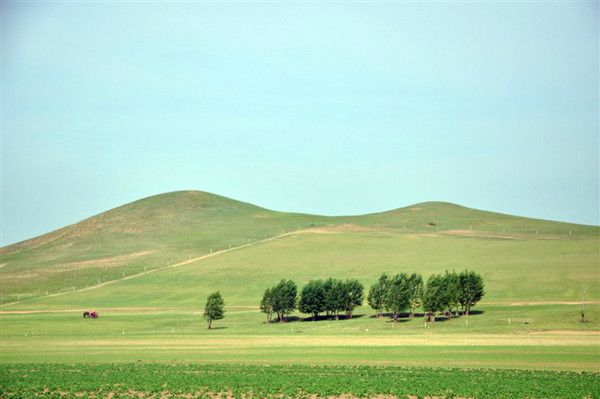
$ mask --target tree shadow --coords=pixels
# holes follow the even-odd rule
[[[425,319],[427,315],[423,312],[415,312],[412,318],[410,317],[410,313],[406,312],[401,312],[398,317],[400,319],[405,319],[409,320],[416,319]],[[393,314],[391,313],[382,313],[378,316],[374,314],[367,317],[372,318],[393,319]],[[464,317],[468,315],[463,315],[459,314],[458,316],[454,316],[448,317],[445,315],[435,315],[436,319],[451,319]],[[484,314],[485,310],[471,310],[468,316],[473,316]]]
[[[281,321],[276,318],[273,319],[269,321],[266,321],[266,324],[282,324],[286,323],[295,322],[301,320],[301,318],[297,316],[293,315],[289,316],[285,316],[283,321]]]
[[[395,323],[403,323],[408,322],[411,320],[407,318],[397,318],[395,322],[391,316],[390,319],[386,321],[386,323],[390,323],[394,324]]]
[[[361,318],[365,316],[364,314],[353,314],[352,317],[351,317],[347,315],[340,315],[338,316],[338,320],[348,320],[352,319]],[[328,316],[330,317],[325,316],[325,319],[328,320],[332,320],[336,321],[335,316]]]
[[[295,315],[286,316],[283,323],[276,319],[264,322],[267,324],[291,323],[300,322],[309,322],[330,321],[339,321],[353,319],[361,318],[365,316],[365,314],[355,314],[351,317],[346,315],[339,315],[337,320],[336,320],[335,316],[331,315],[330,316],[324,315],[320,315],[314,320],[312,316],[302,317]]]
[[[472,310],[469,312],[469,316],[476,315],[480,315],[485,313],[485,311],[483,310],[479,310],[480,309],[476,310]]]
[[[209,329],[211,330],[215,330],[226,329],[229,327],[223,326],[214,326]]]
[[[319,315],[314,320],[312,316],[301,317],[297,315],[290,315],[285,317],[284,323],[306,322],[339,321],[366,317],[372,319],[376,318],[385,319],[389,322],[393,322],[393,314],[388,312],[386,313],[381,313],[379,317],[375,314],[354,314],[351,318],[344,314],[340,314],[337,319],[332,315]],[[425,312],[414,312],[412,319],[409,312],[401,312],[398,317],[397,322],[401,323],[413,320],[420,320],[427,321]],[[452,319],[457,319],[462,317],[477,316],[485,313],[484,310],[476,309],[478,310],[471,310],[468,315],[448,316],[439,314],[435,316],[435,321],[442,322]],[[265,321],[265,324],[275,324],[282,323],[275,318],[269,321]],[[227,328],[225,327],[213,327],[213,329],[222,328]]]
[[[414,313],[413,317],[411,319],[410,314],[411,313],[400,313],[398,316],[398,320],[407,321],[420,318],[422,318],[426,315],[423,313]],[[393,319],[393,314],[391,313],[381,313],[378,318],[377,315],[372,315],[368,317],[370,318],[391,319]]]

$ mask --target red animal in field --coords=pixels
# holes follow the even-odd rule
[[[84,311],[83,316],[85,318],[89,317],[94,319],[98,318],[98,312],[94,310],[95,311]]]

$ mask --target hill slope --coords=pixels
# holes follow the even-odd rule
[[[88,287],[196,258],[221,250],[236,247],[293,231],[306,230],[314,232],[391,232],[399,234],[446,235],[465,237],[525,239],[575,239],[585,237],[597,237],[600,229],[596,227],[523,218],[471,209],[448,203],[430,202],[370,215],[332,217],[278,212],[208,193],[193,191],[184,191],[157,195],[130,203],[50,233],[0,249],[1,261],[0,289],[1,303]]]

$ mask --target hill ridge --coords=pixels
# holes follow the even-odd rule
[[[29,242],[38,241],[47,236],[60,233],[68,234],[69,229],[100,217],[107,217],[118,211],[126,210],[131,207],[137,207],[142,206],[150,202],[159,200],[193,196],[197,199],[202,199],[199,203],[208,208],[218,209],[229,208],[242,208],[259,210],[272,213],[287,214],[324,218],[356,218],[380,215],[386,215],[407,210],[413,210],[425,207],[429,208],[441,206],[456,210],[483,212],[491,214],[526,219],[532,221],[537,221],[557,223],[574,226],[594,227],[598,226],[575,223],[508,214],[500,212],[478,209],[447,201],[426,201],[382,211],[355,215],[323,215],[300,212],[287,212],[268,209],[251,203],[234,199],[217,194],[199,190],[178,190],[169,192],[151,195],[118,206],[83,219],[79,221],[48,232],[1,247],[0,254],[9,252],[11,248],[20,248]],[[221,206],[207,206],[221,204]],[[226,203],[230,206],[222,206]]]

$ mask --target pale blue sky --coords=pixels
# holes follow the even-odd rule
[[[599,224],[598,2],[458,3],[335,2],[86,3],[2,2],[2,245],[32,237],[139,198],[168,191],[197,188],[278,210],[326,214],[353,214],[381,211],[429,200],[449,201],[477,208],[527,216],[592,224]]]

